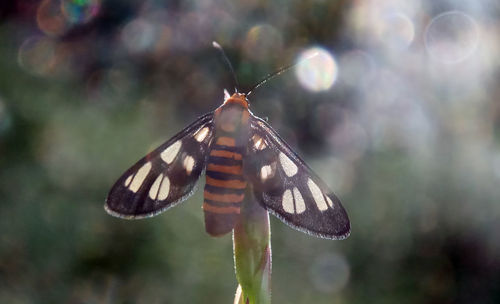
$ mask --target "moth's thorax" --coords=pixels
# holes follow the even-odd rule
[[[234,93],[234,94],[229,97],[230,98],[225,98],[223,105],[228,105],[232,104],[239,105],[244,108],[248,109],[249,105],[248,101],[245,94],[241,93]]]
[[[231,133],[235,136],[240,135],[237,133],[245,132],[250,114],[248,108],[248,103],[244,94],[235,93],[230,97],[224,101],[223,105],[220,106],[215,112],[214,118],[216,133]]]

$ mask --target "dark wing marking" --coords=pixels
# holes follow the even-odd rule
[[[263,206],[287,224],[299,230],[321,237],[331,239],[343,239],[349,236],[350,230],[350,224],[347,213],[336,196],[325,184],[264,120],[252,116],[250,123],[251,128],[250,138],[244,163],[246,177],[253,185],[255,197]]]
[[[210,145],[214,135],[213,112],[203,116],[140,160],[123,174],[114,185],[108,195],[105,205],[106,211],[112,215],[125,218],[140,218],[153,216],[164,211],[189,197],[194,191],[195,185],[205,167]]]

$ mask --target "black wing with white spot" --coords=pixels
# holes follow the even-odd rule
[[[203,116],[169,140],[140,160],[123,174],[114,185],[108,195],[105,206],[106,211],[112,215],[125,218],[140,218],[153,216],[183,201],[193,193],[195,185],[205,167],[210,145],[214,135],[213,118],[213,111]]]
[[[247,177],[253,186],[256,199],[267,209],[287,224],[299,230],[318,236],[331,239],[344,239],[350,234],[350,223],[346,212],[339,200],[331,190],[312,171],[304,162],[279,136],[266,122],[256,117],[252,117],[250,138],[244,165]]]

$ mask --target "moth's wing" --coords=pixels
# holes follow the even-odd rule
[[[194,191],[195,185],[206,164],[210,143],[214,136],[213,111],[201,117],[189,126],[160,146],[140,160],[123,174],[114,185],[108,195],[105,205],[106,211],[112,215],[125,218],[140,218],[153,216],[164,211],[189,197]]]
[[[287,224],[299,230],[321,237],[331,239],[343,239],[349,236],[350,230],[350,224],[347,213],[336,196],[325,184],[283,140],[266,122],[253,116],[250,122],[250,138],[244,165],[247,178],[252,183],[256,199],[267,209]]]

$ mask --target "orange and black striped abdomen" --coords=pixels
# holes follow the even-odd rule
[[[244,178],[242,161],[245,151],[245,147],[246,138],[244,125],[247,121],[246,117],[249,113],[246,109],[238,106],[229,105],[220,109],[220,112],[215,115],[216,134],[212,144],[206,167],[206,182],[204,192],[204,201],[203,206],[205,217],[205,221],[206,231],[210,234],[216,236],[225,234],[233,229],[240,212],[240,207],[244,199],[247,183]]]
[[[233,146],[219,145],[216,137],[216,141],[212,148],[208,160],[206,170],[206,179],[203,208],[205,213],[205,223],[207,232],[213,235],[222,235],[232,230],[240,211],[240,207],[244,197],[247,184],[243,176],[242,157],[242,148]]]

